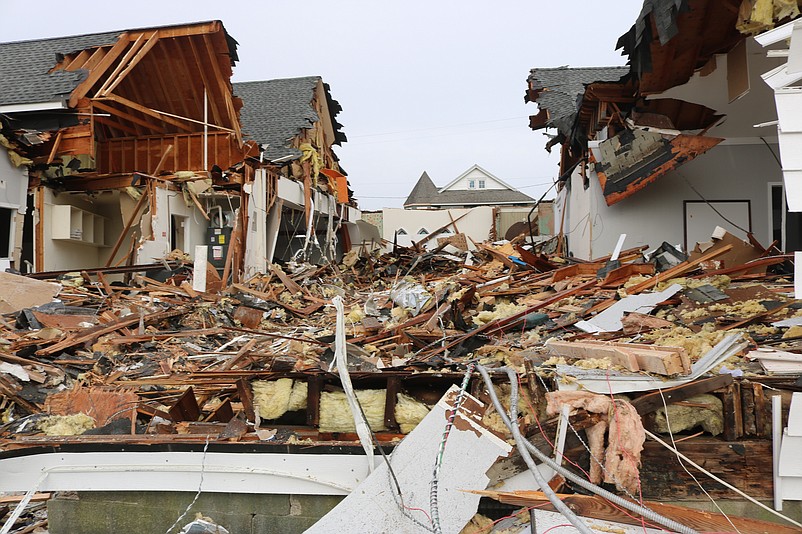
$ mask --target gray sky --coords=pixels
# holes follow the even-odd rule
[[[530,67],[622,65],[625,60],[613,49],[618,37],[633,25],[643,0],[483,1],[407,0],[403,2],[338,0],[272,0],[257,2],[141,0],[134,2],[0,0],[0,10],[5,21],[0,41],[14,41],[218,19],[239,43],[234,82],[320,74],[344,109],[338,117],[349,140],[336,150],[362,209],[400,207],[422,172],[426,170],[437,186],[444,186],[475,163],[536,199],[550,186],[557,173],[557,155],[548,156],[544,149],[546,137],[528,128],[528,115],[537,113],[536,105],[523,102]]]

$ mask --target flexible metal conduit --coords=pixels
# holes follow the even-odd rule
[[[561,506],[567,508],[547,485],[540,481],[540,476],[532,460],[527,451],[532,452],[541,461],[561,475],[587,490],[592,492],[626,509],[639,514],[651,521],[658,523],[672,530],[685,534],[700,534],[695,530],[610,492],[586,480],[558,464],[527,440],[521,436],[516,417],[508,417],[499,400],[487,369],[480,365],[476,366],[482,376],[494,406],[503,421],[512,433],[519,451],[546,495],[552,503],[570,522],[576,526],[572,519],[573,513],[569,510],[571,516],[561,511]],[[517,373],[510,368],[505,367],[494,370],[507,372],[511,386],[510,401],[511,411],[514,406],[517,410],[518,388]],[[553,501],[552,496],[559,502],[560,506]]]

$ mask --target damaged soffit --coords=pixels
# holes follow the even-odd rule
[[[674,136],[653,132],[643,129],[635,128],[625,130],[618,135],[599,144],[599,162],[595,165],[607,206],[612,205],[641,190],[669,171],[676,168],[702,154],[722,141],[722,139],[698,135],[681,134]]]
[[[243,131],[250,137],[265,147],[265,156],[267,160],[292,159],[300,158],[302,152],[291,145],[292,139],[301,133],[303,129],[308,129],[321,119],[313,107],[312,103],[317,85],[322,81],[320,76],[304,77],[233,83],[234,93],[244,101],[240,114]],[[327,84],[323,84],[329,111],[335,131],[335,145],[347,140],[341,130],[341,125],[335,121],[335,117],[341,110],[339,103],[331,98]]]

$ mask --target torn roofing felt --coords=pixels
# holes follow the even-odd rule
[[[530,117],[530,128],[537,129],[548,127],[556,128],[564,137],[569,137],[575,121],[576,113],[579,107],[579,101],[584,93],[587,85],[596,82],[609,82],[618,81],[629,72],[629,67],[600,67],[572,68],[564,66],[555,68],[537,68],[531,69],[528,79],[529,87],[525,100],[536,102],[540,110],[538,115]]]
[[[240,114],[243,131],[247,136],[265,146],[265,157],[269,160],[276,160],[290,155],[293,160],[301,157],[301,151],[292,147],[292,139],[301,133],[303,129],[308,129],[320,119],[312,104],[317,85],[322,79],[318,76],[233,83],[234,93],[244,101]],[[328,85],[323,84],[325,94],[335,133],[335,145],[347,140],[340,126],[334,119],[341,109],[339,103],[330,97]]]

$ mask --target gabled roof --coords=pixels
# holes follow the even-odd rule
[[[536,102],[541,112],[533,118],[529,125],[534,129],[546,127],[556,128],[561,134],[568,136],[574,123],[575,115],[578,109],[578,102],[587,85],[596,82],[609,82],[618,81],[630,71],[629,67],[585,67],[571,68],[564,66],[553,68],[537,68],[531,69],[528,79],[529,85],[526,100]]]
[[[316,88],[322,81],[320,76],[233,83],[234,93],[244,101],[240,113],[243,132],[247,137],[267,146],[265,153],[266,159],[275,160],[289,155],[293,159],[300,157],[301,151],[291,147],[291,140],[301,133],[302,129],[308,129],[321,119],[312,104]],[[341,108],[337,102],[330,97],[327,84],[323,84],[328,106],[335,132],[336,144],[346,140],[345,135],[340,131],[341,125],[334,120]]]
[[[218,27],[222,29],[228,45],[228,55],[232,64],[237,60],[236,41],[227,34],[219,21],[203,21],[180,24],[149,27],[73,36],[0,43],[0,106],[61,102],[66,99],[81,82],[88,76],[88,72],[82,68],[68,71],[62,68],[53,69],[65,56],[78,53],[83,50],[100,47],[109,47],[116,44],[120,36],[127,32],[132,33],[148,32],[157,30],[165,31],[173,36],[184,35],[182,28],[201,27]]]
[[[424,171],[404,203],[404,207],[416,205],[429,205],[432,199],[436,198],[439,193],[438,189],[434,184],[428,174]]]
[[[404,208],[415,207],[469,206],[475,206],[499,204],[527,204],[535,202],[531,197],[512,188],[506,189],[463,190],[451,191],[437,188],[425,171],[419,179],[404,204]],[[474,166],[463,175],[479,166]],[[495,179],[493,175],[486,173]]]
[[[23,104],[63,101],[87,75],[87,71],[83,70],[68,72],[61,70],[49,72],[59,60],[59,56],[89,48],[114,44],[122,31],[45,39],[0,43],[0,105]]]
[[[475,164],[445,186],[439,188],[439,192],[444,192],[457,183],[467,175],[475,170],[477,170],[500,184],[510,190],[515,190],[515,188],[506,183],[488,171],[477,164]]]

